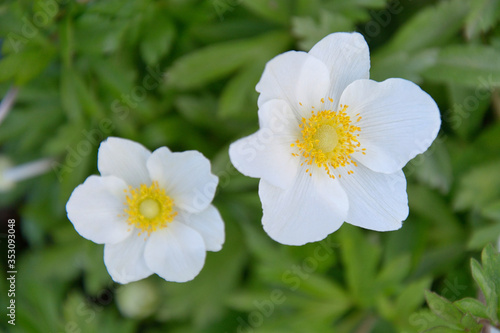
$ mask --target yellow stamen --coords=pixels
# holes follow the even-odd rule
[[[359,114],[354,117],[358,118],[353,122],[346,112],[348,105],[340,105],[341,110],[337,111],[326,110],[320,111],[311,111],[312,115],[309,119],[302,118],[302,123],[299,125],[301,129],[302,138],[291,144],[291,147],[297,147],[301,156],[305,159],[302,164],[312,165],[313,163],[320,168],[323,168],[332,179],[336,177],[330,173],[330,167],[336,168],[350,165],[357,166],[356,162],[352,160],[351,154],[360,151],[364,154],[366,149],[359,149],[361,144],[358,140],[356,132],[361,132],[361,127],[352,124],[361,120]],[[347,174],[352,174],[353,170],[348,170]],[[310,168],[305,171],[310,174]],[[295,152],[291,156],[298,156]]]
[[[135,227],[140,230],[139,235],[146,231],[148,235],[155,231],[167,227],[168,223],[172,222],[174,218],[178,213],[173,211],[174,207],[173,199],[166,195],[165,190],[159,187],[156,180],[149,187],[143,183],[137,188],[128,187],[130,188],[124,192],[130,192],[127,196],[124,211],[128,217],[128,224]]]

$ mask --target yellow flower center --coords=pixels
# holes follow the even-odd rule
[[[364,149],[359,148],[361,144],[358,140],[359,133],[361,130],[360,126],[353,125],[361,120],[359,114],[356,115],[357,119],[353,122],[346,112],[348,105],[340,105],[341,109],[338,111],[325,110],[316,112],[311,110],[312,115],[309,119],[303,118],[300,125],[302,137],[290,146],[299,148],[299,153],[291,154],[296,157],[301,156],[306,160],[300,165],[310,165],[315,164],[319,167],[324,169],[331,178],[336,178],[331,172],[330,167],[336,168],[351,165],[357,166],[356,162],[352,160],[351,154],[357,151],[361,151],[365,154]],[[352,174],[353,170],[349,170],[347,174]],[[311,175],[310,169],[305,170]]]
[[[147,198],[142,201],[139,205],[139,213],[146,218],[151,219],[153,219],[158,216],[161,210],[161,208],[159,202],[154,199]]]
[[[130,188],[124,191],[129,193],[126,197],[126,202],[124,211],[128,217],[128,224],[140,229],[139,235],[146,231],[148,235],[155,231],[166,227],[170,223],[178,213],[173,211],[174,205],[173,199],[166,195],[165,190],[159,187],[157,181],[154,181],[150,187],[142,183],[139,188]]]
[[[319,126],[316,131],[312,136],[312,142],[314,142],[315,146],[318,150],[322,150],[325,154],[331,152],[335,149],[338,144],[339,138],[336,130],[333,126],[326,124]]]

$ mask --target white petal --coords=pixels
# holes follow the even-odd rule
[[[146,166],[146,160],[152,154],[145,147],[133,141],[121,138],[109,137],[107,140],[102,142],[98,151],[98,168],[102,176],[113,175],[122,179],[129,185],[134,187],[138,187],[142,184],[150,184],[150,180]]]
[[[84,183],[76,187],[69,199],[66,206],[67,215],[69,219],[73,224],[77,232],[82,236],[96,243],[116,243],[121,241],[129,235],[129,227],[127,223],[127,219],[124,215],[125,189],[128,187],[122,179],[112,176],[103,177],[95,176],[89,176]]]
[[[210,161],[199,152],[195,151],[178,152],[172,153],[167,148],[163,147],[154,151],[147,162],[147,167],[153,181],[158,181],[159,184],[174,201],[174,205],[189,212],[199,212],[203,210],[212,202],[218,183],[218,178],[210,172]]]
[[[399,229],[402,225],[402,221],[406,219],[409,212],[407,195],[406,190],[406,180],[402,171],[400,170],[392,174],[386,174],[374,172],[358,163],[358,167],[352,168],[354,174],[348,175],[346,169],[338,168],[337,170],[341,175],[340,182],[342,186],[347,194],[349,202],[349,210],[346,222],[367,229],[379,231],[387,231]]]
[[[392,173],[401,169],[408,161],[428,148],[436,137],[440,127],[440,116],[438,107],[431,97],[412,82],[401,79],[389,79],[381,83],[370,80],[359,80],[350,85],[344,92],[341,98],[341,103],[348,105],[347,112],[354,117],[359,113],[362,118],[356,125],[361,128],[359,139],[362,148],[366,149],[366,156],[359,152],[351,155],[376,172]]]
[[[267,63],[262,76],[255,89],[260,93],[258,101],[259,108],[266,102],[273,99],[281,99],[287,102],[294,111],[297,111],[296,115],[300,120],[303,112],[309,113],[311,110],[311,106],[320,105],[321,99],[325,97],[330,86],[329,73],[328,68],[320,61],[304,52],[290,51],[279,55],[272,59]]]
[[[177,220],[187,225],[197,231],[203,238],[207,250],[217,252],[221,249],[225,239],[224,223],[221,216],[218,211],[213,205],[209,205],[203,212],[190,214],[191,213],[180,212],[176,220]]]
[[[147,267],[144,257],[144,250],[148,240],[144,234],[138,235],[138,231],[136,229],[128,238],[121,242],[116,244],[106,244],[104,248],[104,260],[107,270],[114,281],[123,284],[139,280],[147,277],[154,272]]]
[[[263,105],[259,110],[259,117],[261,125],[261,129],[255,133],[249,136],[239,140],[230,145],[229,154],[231,161],[236,168],[244,175],[256,178],[262,178],[272,185],[285,189],[291,186],[298,169],[299,161],[297,157],[292,156],[293,150],[291,144],[296,141],[300,134],[300,128],[287,103],[281,100],[271,100]]]
[[[199,233],[190,227],[180,222],[174,220],[167,227],[152,233],[147,243],[145,250],[145,259],[148,267],[162,278],[168,281],[179,282],[184,282],[189,281],[199,274],[204,264],[206,254],[206,250],[203,238]]]
[[[281,243],[289,245],[298,245],[321,240],[341,226],[347,215],[348,205],[347,197],[337,180],[329,178],[325,175],[317,175],[324,170],[317,169],[318,173],[311,176],[302,169],[298,172],[296,180],[292,187],[286,190],[275,187],[264,180],[259,181],[259,194],[263,207],[263,217],[262,222],[265,230],[271,238]]]
[[[344,89],[352,82],[359,79],[369,79],[370,62],[368,45],[361,34],[357,33],[346,33],[340,32],[330,34],[317,43],[308,53],[317,58],[323,62],[329,70],[331,86],[327,96],[331,98],[337,103]]]

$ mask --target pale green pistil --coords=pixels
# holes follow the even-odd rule
[[[139,207],[139,211],[141,215],[148,219],[152,219],[158,216],[160,213],[161,208],[159,203],[155,200],[153,199],[147,198],[140,203]]]
[[[329,153],[333,151],[338,143],[338,135],[336,130],[334,127],[325,124],[319,127],[316,132],[313,136],[313,140],[315,148],[320,150],[324,153]]]

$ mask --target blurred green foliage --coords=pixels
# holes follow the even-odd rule
[[[481,253],[482,266],[474,259],[471,260],[471,268],[474,279],[480,289],[483,302],[473,298],[463,298],[453,303],[446,299],[434,293],[426,292],[426,298],[429,306],[433,313],[429,317],[433,322],[433,328],[429,329],[428,332],[472,332],[481,333],[483,327],[491,325],[497,327],[500,325],[500,274],[499,270],[500,266],[500,253],[489,244]]]
[[[0,127],[0,154],[19,164],[46,157],[54,158],[53,168],[45,175],[18,183],[14,189],[0,194],[4,232],[8,218],[17,218],[16,327],[5,328],[13,332],[286,332],[352,332],[361,333],[446,332],[479,331],[478,318],[488,318],[498,326],[498,293],[499,262],[490,246],[483,253],[482,266],[473,259],[471,275],[468,262],[488,243],[496,242],[500,235],[500,27],[500,2],[496,0],[312,0],[93,0],[4,0],[0,5],[0,96],[4,96],[13,84],[21,90],[14,107]],[[290,49],[306,50],[332,31],[360,31],[370,45],[373,80],[400,77],[412,80],[430,93],[440,106],[443,123],[439,137],[427,152],[406,165],[410,215],[401,230],[385,233],[367,231],[346,225],[323,241],[299,247],[282,246],[271,240],[260,227],[261,207],[257,193],[257,180],[240,175],[228,161],[228,144],[258,128],[256,84],[268,59]],[[96,170],[96,155],[99,142],[110,135],[133,139],[152,149],[165,145],[176,151],[197,149],[211,159],[213,172],[221,178],[215,202],[226,222],[226,244],[221,252],[209,253],[203,271],[194,281],[183,284],[168,283],[155,276],[123,287],[112,283],[102,261],[102,247],[80,237],[65,216],[65,204],[73,189]],[[0,309],[8,306],[6,269],[0,270]],[[477,300],[480,289],[487,298],[482,302]],[[0,325],[7,327],[4,313]]]

